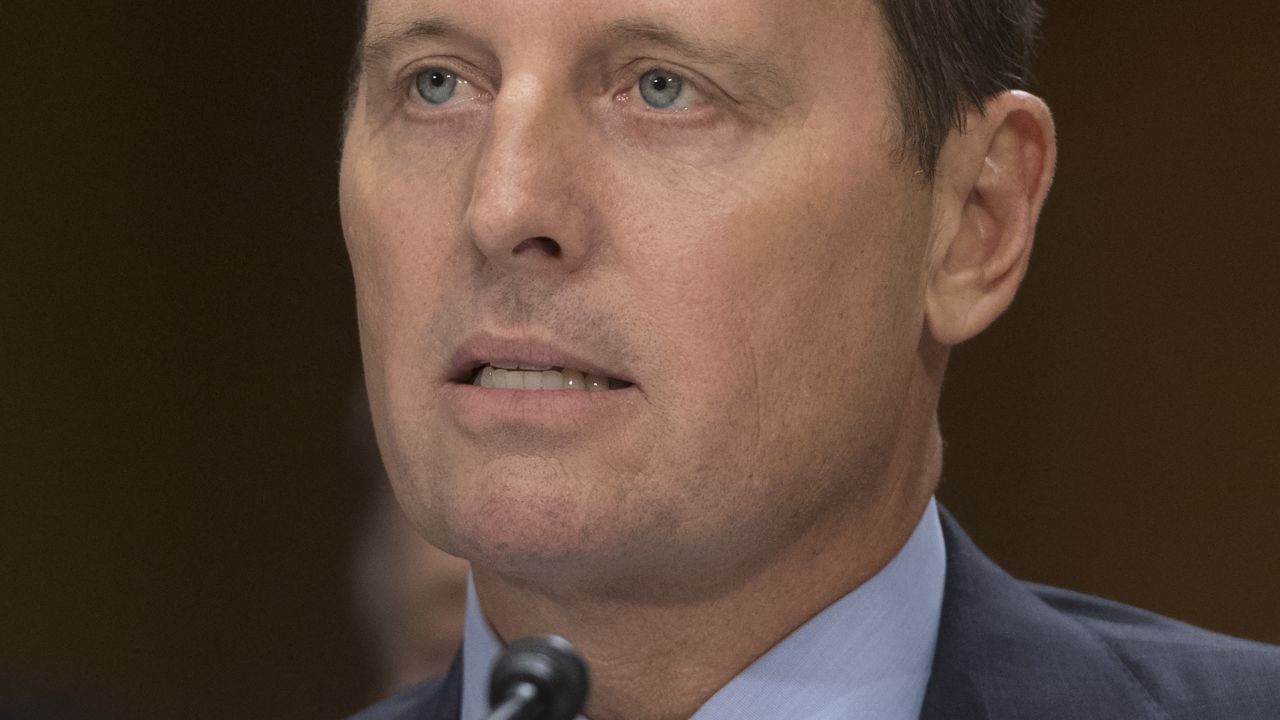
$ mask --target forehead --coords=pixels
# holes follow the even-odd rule
[[[619,27],[652,28],[698,43],[701,48],[730,50],[755,57],[777,56],[818,61],[856,54],[878,54],[882,47],[878,17],[870,0],[643,0],[401,0],[366,0],[366,39],[396,37],[426,27],[445,27],[466,35],[498,52],[521,44],[551,47],[593,46],[611,41],[634,40],[640,33],[617,33]]]

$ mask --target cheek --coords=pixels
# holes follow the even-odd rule
[[[920,245],[907,221],[902,189],[884,178],[896,177],[873,144],[863,160],[836,162],[777,143],[771,156],[752,158],[749,166],[718,170],[684,168],[680,179],[635,177],[633,195],[637,208],[661,208],[662,213],[635,211],[641,239],[627,257],[654,270],[638,274],[650,326],[664,338],[666,383],[658,404],[669,409],[668,438],[691,483],[710,476],[743,490],[738,503],[768,503],[771,482],[795,473],[847,477],[881,441],[869,436],[876,415],[891,413],[918,337]],[[795,466],[795,457],[845,467],[841,474]],[[644,188],[662,187],[662,195],[645,195]],[[734,496],[721,493],[722,503],[731,504]],[[788,492],[781,482],[772,492]]]
[[[769,419],[765,432],[776,438],[768,465],[776,467],[797,457],[841,465],[839,472],[809,468],[814,475],[842,480],[852,473],[867,474],[872,459],[885,454],[882,447],[906,390],[923,318],[922,259],[924,234],[911,231],[905,220],[901,190],[885,183],[884,177],[894,177],[888,168],[860,166],[863,171],[852,177],[845,168],[819,168],[809,185],[797,184],[803,196],[792,197],[769,219],[760,217],[755,225],[781,228],[769,263],[759,266],[771,279],[758,282],[750,313],[761,417]]]
[[[353,148],[349,142],[341,175],[341,206],[344,229],[355,280],[362,339],[371,371],[388,364],[399,373],[421,361],[422,342],[441,315],[458,273],[445,270],[470,260],[458,240],[466,193],[465,172],[460,161],[432,162],[430,153],[412,146],[399,154],[382,150],[377,137],[364,139],[365,145]]]
[[[444,351],[431,340],[449,316],[449,297],[457,298],[458,273],[444,270],[468,261],[457,241],[463,183],[449,174],[459,172],[457,162],[438,167],[419,163],[422,152],[384,153],[377,135],[348,139],[340,180],[342,220],[354,277],[365,375],[382,452],[393,481],[425,470],[419,459],[440,449],[424,447],[433,434],[427,426],[431,415],[428,411],[438,379],[431,370],[444,366],[438,355]],[[414,494],[422,489],[397,484],[400,492]],[[426,498],[415,498],[406,507],[418,506]]]

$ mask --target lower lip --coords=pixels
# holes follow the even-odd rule
[[[588,434],[600,424],[613,424],[625,421],[636,408],[639,395],[637,387],[600,391],[574,390],[522,390],[487,388],[469,384],[448,383],[441,390],[442,404],[463,430],[478,433],[496,431],[516,425],[529,428]]]

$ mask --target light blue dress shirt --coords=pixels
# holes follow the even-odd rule
[[[946,565],[945,548],[935,500],[930,502],[911,537],[893,560],[875,576],[810,619],[720,689],[692,716],[693,720],[917,720],[920,714],[934,654],[942,604]],[[503,647],[484,617],[469,581],[463,651],[462,720],[485,720],[489,711],[487,696],[490,669]]]

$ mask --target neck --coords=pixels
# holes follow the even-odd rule
[[[911,454],[918,458],[871,504],[821,525],[779,554],[752,576],[719,594],[669,604],[628,602],[627,598],[590,592],[550,591],[474,566],[475,589],[487,618],[503,640],[550,632],[566,636],[582,653],[591,667],[591,691],[586,714],[594,720],[674,720],[688,718],[721,687],[807,620],[878,573],[899,551],[918,523],[940,472],[940,440],[934,426],[925,452]]]

